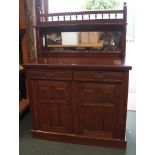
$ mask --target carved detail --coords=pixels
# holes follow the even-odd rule
[[[71,90],[70,82],[46,81],[45,81],[39,80],[41,81],[37,81],[36,93],[38,91],[37,95],[38,94],[37,98],[38,98],[37,108],[38,128],[42,130],[55,132],[59,132],[66,133],[64,132],[71,133],[72,131],[72,116],[71,99],[69,95]]]
[[[67,104],[68,104],[68,97],[66,93],[67,93],[67,92],[66,88],[57,88],[53,86],[46,86],[48,87],[44,86],[45,87],[40,86],[39,89],[39,94],[40,102],[56,103]]]
[[[81,83],[79,84],[78,85],[79,95],[78,97],[80,113],[80,133],[87,136],[96,137],[101,137],[99,136],[106,137],[113,137],[114,135],[114,126],[116,122],[116,120],[115,116],[117,112],[115,106],[116,108],[116,84],[112,84],[94,83]]]
[[[113,108],[114,100],[114,89],[115,89],[114,85],[102,85],[102,87],[98,86],[97,85],[98,84],[92,84],[94,85],[88,85],[90,86],[85,85],[82,89],[81,87],[80,97],[79,95],[80,99],[80,100],[85,106],[85,104],[89,105],[93,104],[94,105],[103,106],[105,105],[107,107],[109,103],[110,108],[112,106]],[[96,87],[94,86],[96,85]]]

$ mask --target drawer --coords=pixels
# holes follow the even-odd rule
[[[74,73],[74,77],[75,81],[94,81],[109,82],[107,81],[112,82],[121,82],[123,79],[123,73],[117,72],[112,72],[96,71],[77,71]]]
[[[61,80],[72,80],[72,71],[56,70],[40,70],[38,71],[29,71],[28,76],[32,79],[46,79]]]

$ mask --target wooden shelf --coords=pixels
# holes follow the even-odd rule
[[[97,43],[88,44],[84,44],[70,45],[48,45],[48,47],[61,47],[59,48],[64,47],[93,47],[98,48],[103,47],[103,41],[101,41]]]
[[[29,100],[27,99],[22,99],[19,104],[19,112],[20,114],[24,112],[29,106]]]

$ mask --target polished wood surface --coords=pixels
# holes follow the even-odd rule
[[[132,67],[126,63],[125,59],[126,23],[126,3],[124,6],[123,10],[113,11],[106,11],[78,12],[51,14],[47,14],[47,3],[41,4],[44,1],[36,0],[36,10],[37,20],[36,24],[37,38],[37,57],[25,64],[24,65],[26,72],[32,116],[32,135],[33,137],[59,141],[92,145],[125,148],[126,144],[125,131],[126,133],[126,117],[127,109],[128,89],[129,71]],[[118,52],[108,51],[104,53],[97,51],[55,51],[51,52],[44,49],[41,41],[43,36],[52,31],[62,32],[91,31],[122,31],[121,44],[121,50]],[[85,20],[84,17],[86,13],[95,14],[95,19],[91,20],[92,19]],[[76,16],[81,15],[83,20],[72,20],[72,15]],[[119,13],[123,14],[123,18],[118,20],[117,16]],[[108,14],[109,18],[104,20],[103,16],[104,14]],[[57,16],[59,21],[53,21],[52,17]],[[67,14],[70,18],[70,21],[66,21],[65,17]],[[102,14],[102,19],[97,19],[98,14]],[[111,20],[111,14],[115,14],[115,18]],[[64,20],[61,22],[59,16],[63,16]],[[49,16],[52,20],[52,21],[48,21]]]
[[[60,138],[62,133],[65,137],[65,139],[69,139],[73,136],[80,136],[80,139],[84,138],[85,140],[84,144],[97,145],[99,141],[104,142],[106,146],[124,147],[126,143],[125,136],[126,113],[127,107],[128,85],[128,73],[131,67],[124,64],[124,61],[118,61],[117,59],[101,61],[94,59],[94,65],[92,59],[90,62],[83,59],[74,59],[67,60],[63,59],[63,64],[59,59],[55,59],[46,59],[46,63],[40,63],[44,60],[42,60],[25,65],[29,86],[31,108],[32,112],[33,124],[32,130],[33,136],[43,138],[47,136],[48,138],[53,139],[52,137],[57,135],[59,141],[66,141]],[[94,142],[87,142],[89,138],[94,139]],[[73,142],[77,140],[70,140]]]
[[[103,58],[95,57],[91,58],[83,57],[58,57],[60,58],[54,57],[56,58],[48,57],[41,57],[43,58],[39,58],[35,59],[27,64],[24,64],[24,67],[27,69],[32,68],[36,68],[40,67],[40,69],[49,69],[47,68],[54,69],[58,68],[61,69],[79,69],[86,70],[90,68],[91,69],[112,70],[127,70],[131,69],[131,66],[127,64],[126,63],[124,58],[118,58],[108,57]]]
[[[37,99],[34,104],[35,111],[37,114],[37,130],[47,131],[51,132],[66,133],[72,133],[73,129],[73,121],[72,114],[73,116],[72,107],[71,96],[72,91],[71,86],[72,88],[71,82],[59,81],[38,80],[37,81],[36,79],[33,83],[33,91],[35,91],[34,97]]]

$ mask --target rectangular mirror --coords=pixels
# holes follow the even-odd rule
[[[92,51],[111,52],[120,52],[121,50],[121,41],[122,33],[120,32],[51,32],[45,35],[42,35],[42,43],[44,51],[86,51]]]

